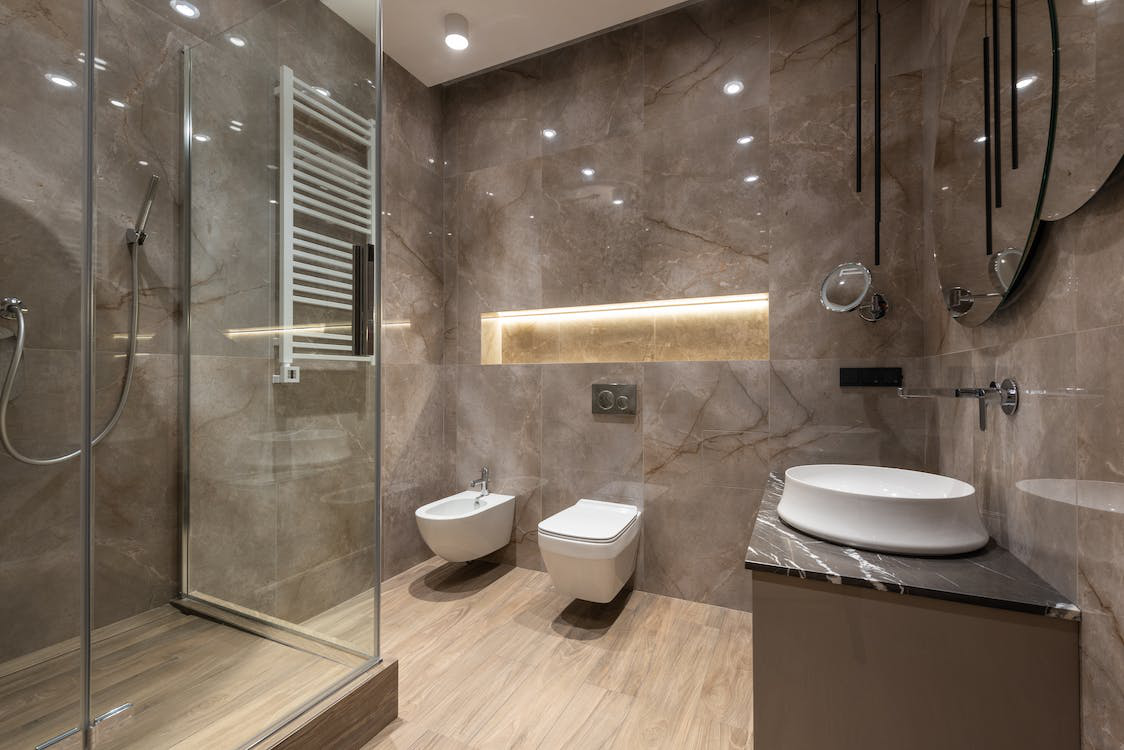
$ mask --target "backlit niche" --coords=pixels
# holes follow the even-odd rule
[[[481,364],[513,364],[747,360],[767,360],[769,355],[768,294],[759,293],[572,307],[494,312],[481,314]]]

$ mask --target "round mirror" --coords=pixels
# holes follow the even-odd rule
[[[941,95],[933,165],[931,217],[939,277],[946,306],[957,321],[970,327],[986,321],[1014,289],[1027,265],[1037,235],[1054,142],[1058,85],[1056,74],[1057,25],[1053,0],[1025,0],[1017,4],[1007,0],[964,0],[941,7],[944,47],[938,50]]]
[[[827,310],[835,312],[849,312],[858,308],[865,300],[870,290],[872,281],[870,272],[863,264],[856,262],[848,262],[838,266],[826,276],[821,286],[821,302]]]

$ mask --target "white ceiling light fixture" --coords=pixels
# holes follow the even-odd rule
[[[542,130],[542,136],[548,140],[552,140],[557,137],[558,134],[556,130],[552,128],[546,128]]]
[[[1025,77],[1018,80],[1015,85],[1017,89],[1021,90],[1026,88],[1030,86],[1037,80],[1037,76],[1033,75],[1030,75]]]
[[[236,35],[232,35],[228,37],[228,41],[234,46],[240,48],[244,48],[247,44],[247,40],[243,37]]]
[[[582,175],[588,178],[592,178],[596,173],[595,169],[591,167],[585,167],[580,170]]]
[[[121,109],[127,108],[127,104],[123,101],[112,97],[109,101],[110,104],[115,107]]]
[[[469,45],[469,28],[467,19],[462,14],[451,13],[446,15],[444,20],[445,30],[445,44],[451,49],[457,51],[465,50]]]
[[[754,183],[759,180],[759,176],[755,174],[744,176],[743,181],[746,183]]]
[[[200,17],[200,11],[195,5],[185,0],[171,0],[169,4],[171,8],[183,17],[194,19]]]
[[[198,142],[205,143],[211,141],[211,136],[206,134],[200,133],[194,135],[194,140]]]
[[[747,145],[754,141],[754,136],[750,135],[743,135],[736,140],[739,145]]]
[[[734,96],[739,94],[744,90],[745,86],[743,82],[739,80],[730,80],[724,84],[723,89],[724,93],[730,96]]]

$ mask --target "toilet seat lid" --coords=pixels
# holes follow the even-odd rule
[[[540,531],[556,536],[594,542],[609,542],[621,536],[635,521],[639,515],[639,510],[636,506],[618,503],[581,499],[576,504],[557,513],[540,522],[539,527]]]

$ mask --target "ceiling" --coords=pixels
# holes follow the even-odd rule
[[[581,38],[680,4],[684,0],[384,0],[384,39],[386,52],[428,86],[450,81]],[[372,0],[323,0],[324,4],[370,38],[374,39],[375,23]],[[447,13],[458,13],[468,18],[470,46],[465,51],[455,52],[444,44],[444,18]]]

